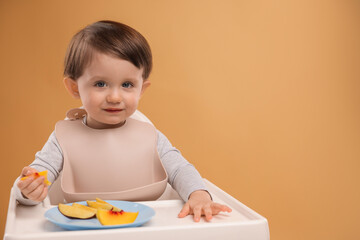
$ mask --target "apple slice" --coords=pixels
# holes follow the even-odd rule
[[[45,179],[44,180],[45,184],[49,186],[50,184],[51,186],[51,182],[49,180],[48,182],[47,175],[48,171],[46,170],[41,172],[36,172],[31,174],[28,176],[22,177],[21,180],[25,180],[26,179],[30,176],[35,176],[33,177],[37,178],[41,176],[44,176]]]
[[[96,215],[96,211],[91,210],[76,206],[72,206],[60,203],[58,206],[59,211],[65,216],[72,218],[87,219],[94,217]],[[85,205],[84,207],[86,207]]]
[[[139,213],[137,212],[124,212],[122,209],[120,212],[116,211],[102,209],[98,209],[96,214],[97,218],[102,225],[111,225],[128,224],[133,223],[136,219]]]
[[[96,201],[98,202],[90,201],[86,201],[89,207],[95,208],[98,209],[112,210],[118,212],[122,211],[121,209],[114,206],[100,199],[98,199],[104,202]]]

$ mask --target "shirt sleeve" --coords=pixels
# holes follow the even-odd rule
[[[35,155],[35,159],[29,166],[35,169],[40,172],[41,171],[48,170],[48,180],[53,183],[57,178],[63,166],[63,155],[59,144],[57,140],[54,132],[53,131],[48,140],[45,144],[41,151],[37,152]],[[20,203],[26,205],[35,205],[40,202],[33,201],[24,197],[21,192],[17,185],[20,178],[19,176],[14,183],[14,187],[16,196],[16,200]],[[52,188],[50,184],[49,189]]]
[[[160,158],[165,169],[168,175],[168,181],[171,186],[176,190],[182,199],[186,202],[188,199],[191,193],[197,190],[203,190],[208,191],[203,180],[201,176],[194,166],[187,161],[181,154],[179,150],[172,146],[172,145],[165,135],[158,130],[158,138],[157,147]]]

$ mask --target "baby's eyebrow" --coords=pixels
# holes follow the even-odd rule
[[[138,80],[139,79],[133,78],[124,78],[123,81],[129,81],[134,82]]]
[[[90,81],[104,80],[108,79],[106,77],[95,75],[96,76],[92,76],[90,79]]]
[[[111,81],[111,79],[107,78],[109,77],[98,75],[93,75],[95,76],[91,76],[89,80],[92,81]],[[134,82],[141,81],[141,79],[139,80],[138,78],[134,77],[125,77],[117,80],[120,82],[125,82],[129,81],[130,82]]]

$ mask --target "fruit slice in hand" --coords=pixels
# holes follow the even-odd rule
[[[98,202],[90,201],[86,201],[89,207],[95,208],[98,209],[112,210],[118,212],[122,211],[121,209],[114,206],[100,199],[98,199],[102,201],[103,202],[96,201]]]
[[[128,212],[120,211],[120,212],[109,210],[102,209],[98,209],[96,215],[99,221],[102,225],[111,225],[128,224],[133,223],[136,219],[138,215],[138,212]]]
[[[34,178],[37,178],[41,176],[44,176],[44,183],[49,186],[50,184],[51,186],[51,182],[49,180],[48,182],[47,175],[48,171],[46,169],[45,171],[33,173],[28,176],[22,177],[21,180],[25,180],[26,179],[30,176],[34,176]]]
[[[61,204],[61,202],[58,206],[59,211],[64,215],[71,218],[88,219],[93,217],[96,215],[96,211],[90,210],[92,209],[85,209],[81,207],[67,205],[65,204]],[[86,207],[85,205],[84,207]]]

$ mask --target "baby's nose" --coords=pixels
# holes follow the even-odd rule
[[[111,91],[107,96],[107,99],[106,100],[111,103],[118,103],[122,101],[122,98],[120,92],[116,90]]]

